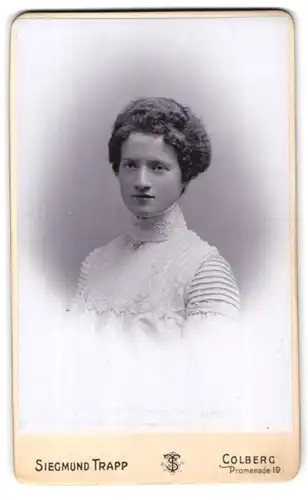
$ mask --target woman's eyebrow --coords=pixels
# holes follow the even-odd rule
[[[167,160],[169,159],[148,159],[149,163],[156,163],[160,164],[169,165],[170,163],[171,162]]]
[[[168,159],[149,158],[145,158],[144,160],[148,163],[154,164],[153,163],[168,165],[171,163]],[[124,156],[123,158],[122,156],[122,161],[135,162],[135,163],[143,160],[139,158],[131,158],[133,157]]]

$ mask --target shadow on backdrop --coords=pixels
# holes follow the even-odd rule
[[[57,136],[61,138],[61,147],[49,145],[54,138],[46,135],[46,143],[53,154],[48,159],[44,158],[44,177],[48,171],[44,192],[39,200],[40,220],[35,238],[43,242],[42,251],[34,249],[50,284],[62,295],[69,297],[75,288],[81,262],[92,249],[106,243],[126,228],[131,218],[122,202],[116,179],[108,162],[107,146],[112,126],[117,113],[133,98],[148,96],[159,96],[172,97],[189,106],[203,120],[212,141],[213,157],[209,170],[193,181],[182,199],[181,203],[188,226],[201,237],[217,247],[223,256],[229,260],[239,285],[243,302],[248,298],[256,274],[262,264],[262,253],[266,256],[266,243],[268,239],[266,220],[266,205],[262,197],[262,184],[258,176],[258,159],[245,148],[245,135],[252,135],[240,110],[240,95],[231,101],[222,80],[218,80],[212,67],[208,67],[208,78],[198,78],[199,69],[193,60],[179,61],[171,65],[167,54],[154,54],[150,57],[132,56],[117,62],[110,70],[107,77],[96,66],[72,94],[72,98],[66,104],[57,122]]]

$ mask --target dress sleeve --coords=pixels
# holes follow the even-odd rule
[[[188,360],[193,360],[193,365],[190,386],[187,392],[198,394],[200,405],[203,409],[203,427],[214,428],[221,431],[240,429],[244,426],[247,412],[246,379],[247,340],[239,318],[240,304],[239,291],[233,274],[227,261],[216,250],[202,259],[187,290],[187,316],[183,332],[184,339],[186,340],[185,351]]]
[[[187,291],[187,315],[190,316],[198,314],[213,316],[219,315],[235,319],[239,318],[240,304],[240,297],[239,292],[234,275],[228,262],[217,251],[205,258],[200,264]]]

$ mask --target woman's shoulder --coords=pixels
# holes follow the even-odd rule
[[[120,237],[117,237],[112,240],[106,244],[98,247],[89,252],[85,259],[82,261],[80,271],[81,276],[88,276],[90,273],[95,275],[95,274],[102,265],[109,257],[113,255],[119,243]]]
[[[193,248],[198,248],[199,260],[198,264],[201,268],[205,268],[210,267],[215,263],[215,267],[219,267],[220,270],[225,269],[231,270],[231,266],[229,262],[222,255],[219,250],[216,246],[211,244],[207,241],[203,239],[197,234],[193,231],[189,230],[190,240]]]

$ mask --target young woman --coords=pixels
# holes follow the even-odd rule
[[[128,231],[105,246],[94,250],[87,258],[82,266],[77,299],[80,306],[86,310],[92,310],[101,315],[111,315],[124,316],[148,331],[163,327],[160,322],[168,317],[182,327],[191,315],[237,317],[240,303],[238,289],[230,266],[214,247],[203,241],[193,232],[187,229],[183,215],[178,203],[190,181],[208,168],[210,161],[210,145],[208,137],[201,123],[189,109],[170,99],[162,98],[133,101],[116,119],[109,145],[109,158],[118,180],[123,201],[128,209],[136,218],[132,226]]]
[[[81,378],[76,390],[79,399],[82,386],[86,395],[81,402],[88,407],[88,416],[95,425],[121,425],[126,426],[163,425],[205,426],[209,424],[218,425],[228,419],[237,418],[234,406],[238,393],[231,388],[232,373],[240,355],[236,341],[235,321],[239,316],[240,302],[238,288],[230,266],[217,249],[201,239],[187,227],[178,202],[192,180],[208,168],[211,155],[209,138],[200,120],[187,108],[170,98],[145,98],[131,102],[116,119],[109,143],[109,159],[118,181],[123,202],[134,217],[131,227],[108,244],[92,251],[82,264],[74,309],[79,315],[78,325],[84,324],[76,371]],[[95,384],[97,391],[93,411],[93,388]]]

